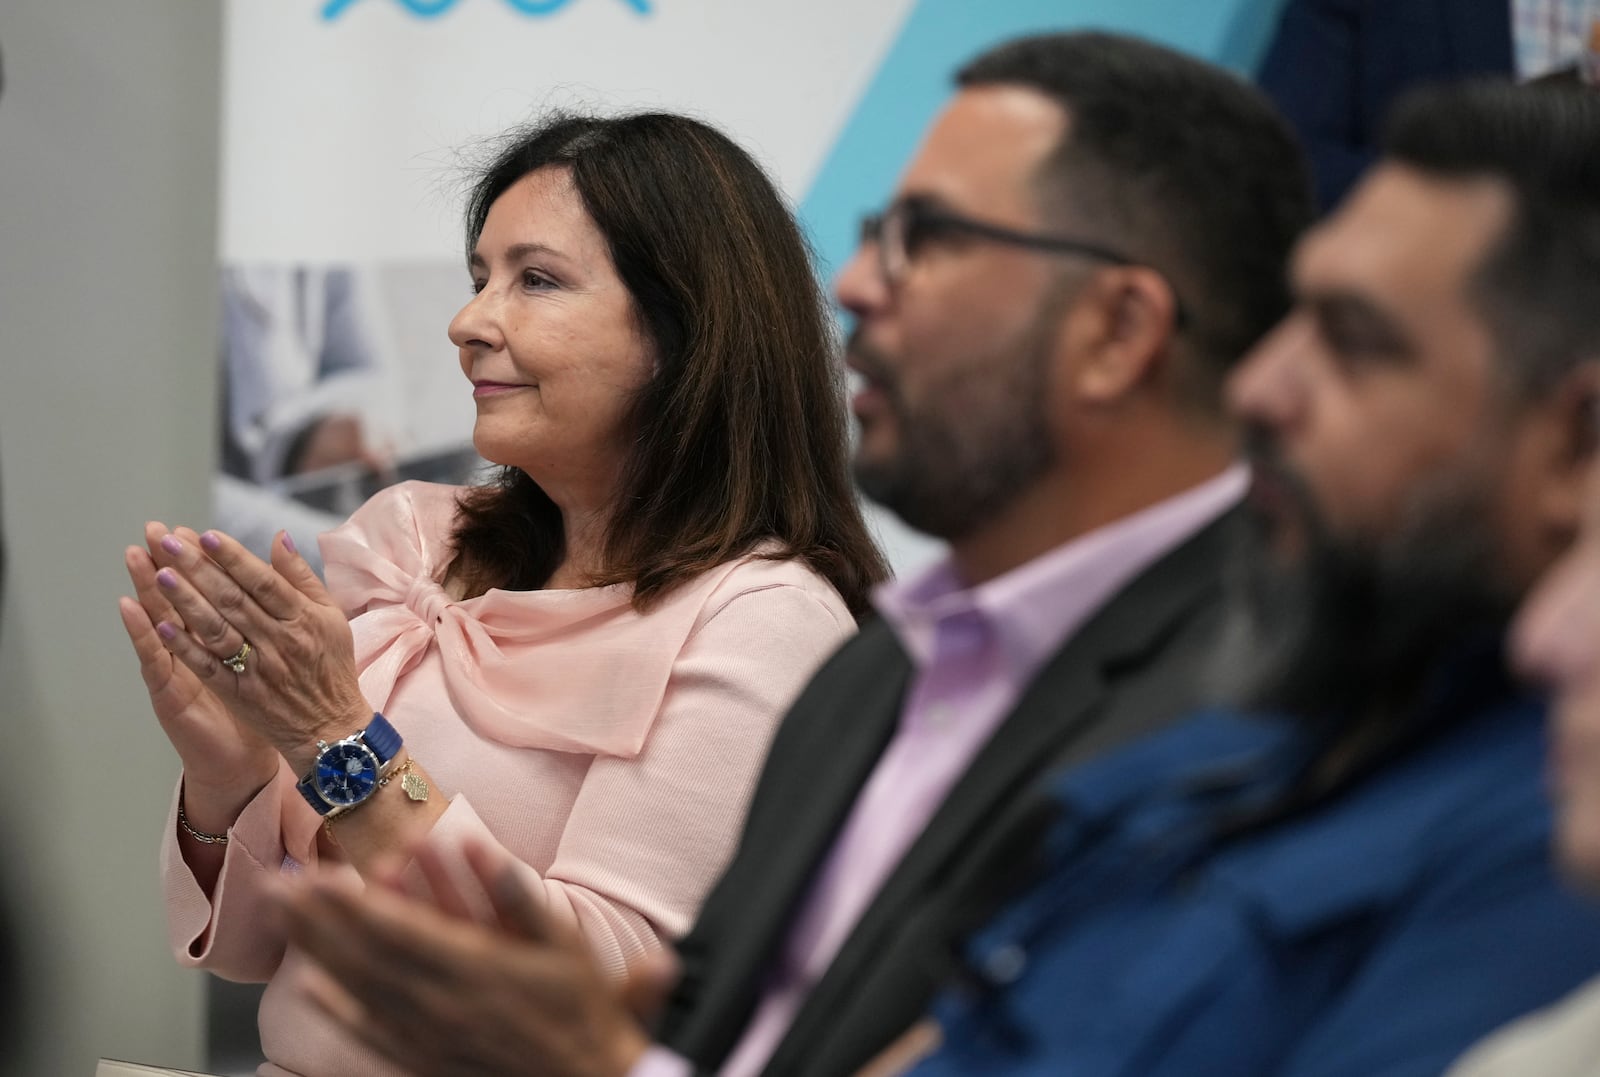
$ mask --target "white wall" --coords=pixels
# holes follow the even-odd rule
[[[126,585],[120,554],[148,518],[201,520],[213,465],[216,347],[215,253],[221,35],[220,5],[199,0],[6,0],[0,7],[0,45],[7,83],[0,98],[0,456],[10,563],[0,635],[0,777],[0,859],[24,892],[34,1033],[19,1074],[89,1075],[99,1054],[192,1067],[201,1061],[201,977],[177,969],[166,950],[154,855],[176,762],[148,710],[114,605]]]

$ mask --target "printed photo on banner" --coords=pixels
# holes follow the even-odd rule
[[[472,396],[443,330],[467,291],[463,269],[447,262],[404,265],[242,263],[225,266],[222,276],[221,441],[216,492],[217,524],[263,553],[280,527],[309,540],[338,524],[382,486],[409,479],[462,485],[479,479],[486,465],[471,448]],[[314,540],[300,545],[314,557]]]

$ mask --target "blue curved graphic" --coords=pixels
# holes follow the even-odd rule
[[[572,0],[504,0],[510,7],[525,14],[537,16],[553,14]],[[642,15],[649,15],[651,11],[648,0],[619,0]]]
[[[801,211],[824,269],[829,272],[843,265],[855,247],[857,218],[886,201],[904,164],[910,159],[926,126],[950,95],[952,74],[961,63],[1002,40],[1022,34],[1092,28],[1129,33],[1157,41],[1245,73],[1252,72],[1267,43],[1285,0],[986,0],[917,0],[904,20],[899,33],[802,201]]]
[[[432,19],[441,16],[459,4],[462,0],[393,0],[417,18]],[[526,16],[541,17],[553,15],[574,0],[502,0],[508,7]],[[333,21],[359,0],[328,0],[321,12],[321,18],[325,21]],[[641,15],[650,15],[652,10],[650,0],[617,0]]]
[[[426,19],[438,17],[453,8],[461,0],[395,0],[404,8],[417,17]],[[322,18],[326,21],[332,21],[358,0],[329,0],[322,11]]]

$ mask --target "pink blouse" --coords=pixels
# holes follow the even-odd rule
[[[685,932],[738,837],[749,793],[777,722],[812,672],[856,627],[837,591],[802,563],[749,557],[720,566],[676,590],[642,616],[631,608],[628,586],[559,591],[493,591],[457,603],[434,581],[445,562],[457,488],[412,482],[385,490],[321,541],[329,588],[352,619],[360,681],[368,702],[389,718],[450,804],[431,836],[451,846],[470,834],[486,838],[526,865],[527,881],[552,909],[581,928],[607,969],[619,975],[630,960]],[[294,977],[301,958],[287,949],[267,907],[266,883],[277,873],[315,868],[318,818],[295,791],[287,764],[238,817],[211,900],[201,890],[178,850],[175,795],[161,851],[170,941],[181,962],[234,980],[270,982],[259,1014],[266,1075],[378,1075],[398,1072],[345,1040],[303,997]]]

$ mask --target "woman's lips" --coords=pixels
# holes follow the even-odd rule
[[[527,385],[486,381],[475,381],[473,385],[473,394],[475,398],[481,398],[529,388]]]

